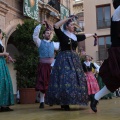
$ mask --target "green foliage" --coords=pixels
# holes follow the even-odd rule
[[[55,33],[52,39],[52,41],[57,42],[58,42],[58,38],[57,37]]]
[[[20,54],[15,56],[16,61],[15,64],[15,70],[17,70],[17,82],[18,88],[31,88],[35,87],[36,77],[37,68],[38,62],[38,50],[33,41],[32,35],[33,35],[34,28],[35,28],[37,24],[38,26],[38,22],[37,22],[33,20],[29,19],[24,21],[24,24],[20,25],[20,23],[17,27],[14,38],[14,43],[18,50]],[[42,37],[42,31],[45,29],[43,28],[42,27],[40,37]]]
[[[83,63],[85,60],[85,55],[81,55],[83,56],[80,56],[81,63]]]
[[[2,39],[6,37],[5,31],[4,33],[2,30]]]

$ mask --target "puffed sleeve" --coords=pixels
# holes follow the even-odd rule
[[[53,42],[54,48],[55,50],[59,50],[60,43],[58,42]]]
[[[54,26],[54,30],[59,40],[59,41],[63,39],[61,38],[65,35],[64,34],[59,27],[57,30]]]
[[[34,30],[33,35],[33,40],[35,43],[37,47],[39,47],[41,43],[41,41],[39,37],[39,35],[41,28],[41,24],[40,24],[37,26],[36,27]]]
[[[96,69],[95,65],[92,63],[91,62],[92,68]]]
[[[82,64],[83,70],[85,72],[87,72],[86,66],[83,62]]]
[[[84,34],[79,34],[81,35],[76,35],[77,39],[78,42],[83,41],[87,38],[86,37]]]

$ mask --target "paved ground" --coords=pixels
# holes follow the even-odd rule
[[[101,100],[98,106],[98,111],[97,113],[93,113],[89,107],[84,107],[76,105],[74,106],[69,106],[71,107],[71,111],[64,111],[60,109],[60,106],[55,106],[51,107],[46,105],[45,108],[46,109],[40,109],[38,108],[39,104],[35,104],[21,105],[22,104],[12,106],[11,108],[15,109],[13,110],[15,111],[9,112],[0,113],[0,120],[120,120],[120,97],[118,98],[114,98],[111,100]]]

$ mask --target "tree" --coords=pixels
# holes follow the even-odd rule
[[[38,23],[38,22],[34,21],[36,20],[27,19],[27,21],[26,19],[22,25],[18,24],[20,25],[18,25],[16,30],[14,39],[14,43],[19,52],[19,55],[16,55],[15,58],[16,59],[15,66],[15,70],[17,71],[17,75],[16,76],[18,88],[33,88],[35,87],[36,77],[36,73],[38,62],[38,50],[33,41],[33,39],[32,37],[34,29]],[[42,26],[41,31],[40,38],[42,38],[42,33],[45,28],[43,27]]]

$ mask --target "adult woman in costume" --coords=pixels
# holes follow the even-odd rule
[[[14,99],[13,90],[12,83],[10,75],[6,62],[5,57],[6,57],[11,61],[13,61],[11,57],[10,58],[9,53],[5,52],[4,51],[4,47],[2,43],[2,31],[0,28],[0,112],[13,111],[10,107],[9,109],[9,106],[14,104]]]
[[[52,105],[57,104],[57,105],[61,105],[61,108],[65,110],[70,110],[69,105],[76,105],[74,104],[83,105],[88,105],[88,96],[86,79],[84,73],[81,63],[80,58],[77,52],[76,51],[77,44],[82,41],[86,39],[86,37],[90,37],[94,35],[93,34],[89,34],[75,35],[74,32],[74,24],[72,20],[75,16],[73,16],[62,20],[61,20],[54,25],[54,30],[57,36],[60,43],[60,46],[61,50],[58,54],[56,58],[56,60],[52,70],[50,82],[48,88],[48,90],[46,94],[46,104]],[[63,29],[62,31],[60,27],[63,25]]]

